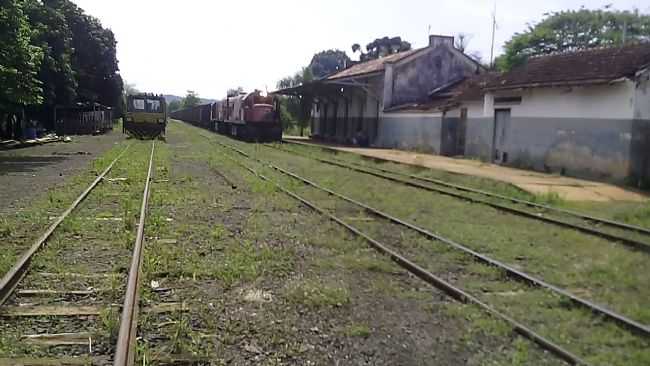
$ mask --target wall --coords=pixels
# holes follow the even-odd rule
[[[634,118],[641,119],[650,119],[650,70],[646,70],[638,75],[636,84],[635,88],[634,105]]]
[[[409,150],[414,150],[436,154],[440,152],[442,115],[437,113],[410,113],[397,112],[393,113],[384,113],[380,119],[378,124],[377,137],[374,142],[374,146],[386,148],[395,148]]]
[[[468,108],[468,117],[466,139],[466,155],[488,161],[492,161],[494,128],[494,109],[504,108],[511,109],[511,119],[502,151],[508,154],[507,165],[549,172],[621,182],[627,179],[633,170],[642,176],[647,162],[639,160],[638,154],[631,151],[641,151],[646,144],[637,141],[633,143],[633,136],[638,135],[637,140],[644,138],[646,123],[632,120],[639,94],[631,80],[615,84],[584,87],[562,88],[540,88],[521,91],[502,91],[497,94],[488,93],[482,102],[468,102],[461,106]],[[494,96],[521,96],[521,103],[494,104]]]
[[[510,108],[512,116],[554,118],[598,118],[629,119],[633,118],[635,91],[634,84],[631,80],[614,84],[578,87],[535,88],[517,92],[500,91],[496,93],[488,93],[485,97],[485,117],[491,116],[495,108]],[[520,96],[522,100],[521,104],[495,104],[492,98],[500,96]]]
[[[401,62],[393,64],[392,79],[388,78],[386,88],[392,87],[391,100],[386,107],[394,106],[426,100],[430,92],[436,88],[475,73],[478,66],[450,46],[442,44],[436,47],[407,58]]]

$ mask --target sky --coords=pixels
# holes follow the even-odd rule
[[[182,0],[72,0],[89,14],[99,18],[104,27],[110,28],[116,35],[121,74],[126,82],[145,92],[185,95],[188,90],[194,90],[203,98],[223,98],[228,88],[241,86],[246,90],[274,90],[278,80],[292,74],[309,64],[313,54],[325,49],[341,49],[354,59],[351,49],[353,43],[364,45],[377,38],[400,36],[415,48],[427,46],[429,34],[455,35],[462,33],[469,35],[468,52],[479,52],[485,61],[489,61],[494,0],[273,0]],[[503,44],[516,32],[521,32],[542,18],[544,13],[581,7],[598,8],[608,4],[619,10],[639,9],[642,13],[650,13],[650,0],[496,0],[496,18],[498,26],[495,36],[495,54],[501,53]]]

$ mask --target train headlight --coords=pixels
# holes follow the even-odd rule
[[[126,117],[125,120],[127,122],[133,122],[133,118],[131,117]]]
[[[164,123],[164,119],[158,119],[158,123]]]

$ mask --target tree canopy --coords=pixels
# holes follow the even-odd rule
[[[607,8],[595,10],[582,9],[547,13],[542,21],[534,25],[530,25],[524,33],[517,33],[505,44],[505,53],[496,60],[497,67],[502,70],[507,70],[523,62],[529,56],[597,47],[615,45],[642,40],[650,40],[650,15],[641,14],[638,10],[630,11],[614,11]]]
[[[313,102],[313,96],[306,95],[299,96],[284,96],[280,97],[280,115],[284,130],[299,129],[301,137],[306,127],[308,126],[311,115],[311,110]],[[309,66],[303,68],[292,76],[286,77],[277,82],[277,89],[283,89],[298,86],[313,80],[312,68]]]
[[[68,106],[74,103],[100,103],[114,108],[120,113],[123,101],[122,94],[123,82],[119,72],[116,50],[116,40],[111,30],[103,28],[98,19],[88,15],[70,0],[0,0],[0,77],[0,116],[15,113],[26,108],[30,118],[36,118],[51,126],[52,109],[56,106]]]
[[[330,49],[315,54],[312,59],[308,67],[312,75],[317,78],[321,78],[325,76],[344,69],[350,65],[351,65],[351,60],[345,52],[337,49]]]
[[[242,86],[239,86],[235,88],[231,88],[227,90],[227,97],[233,97],[243,93],[244,89]]]
[[[352,45],[352,49],[353,53],[360,52],[360,61],[362,62],[383,57],[400,52],[411,50],[412,47],[410,43],[401,39],[401,37],[385,37],[381,38],[378,38],[366,45],[366,54],[361,50],[361,46],[357,43]]]
[[[43,93],[42,83],[38,78],[38,74],[43,58],[43,50],[31,42],[32,28],[24,11],[23,1],[9,0],[2,0],[0,10],[0,108],[7,110],[13,110],[17,107],[32,104],[39,104],[43,101],[42,91]]]
[[[182,108],[188,108],[193,107],[200,104],[200,99],[198,95],[195,91],[189,90],[188,89],[186,96],[183,98],[182,103]]]

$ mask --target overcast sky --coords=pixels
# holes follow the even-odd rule
[[[197,91],[204,98],[222,98],[228,88],[242,86],[247,90],[268,88],[273,91],[277,81],[307,65],[314,53],[326,49],[336,48],[344,50],[353,58],[350,47],[354,42],[364,45],[378,37],[400,36],[417,47],[426,46],[429,32],[436,34],[454,35],[461,32],[471,35],[468,51],[478,51],[487,62],[490,52],[491,16],[494,0],[329,0],[325,1],[295,0],[231,0],[227,1],[197,0],[74,0],[77,4],[114,31],[118,42],[118,56],[121,72],[126,81],[135,85],[141,91],[182,95],[189,89]],[[526,24],[538,21],[545,12],[578,8],[583,5],[589,8],[598,8],[610,3],[618,10],[637,8],[642,12],[650,14],[650,0],[545,0],[541,1],[497,0],[497,29],[495,47],[497,54],[501,52],[501,47],[514,33],[526,30]]]

